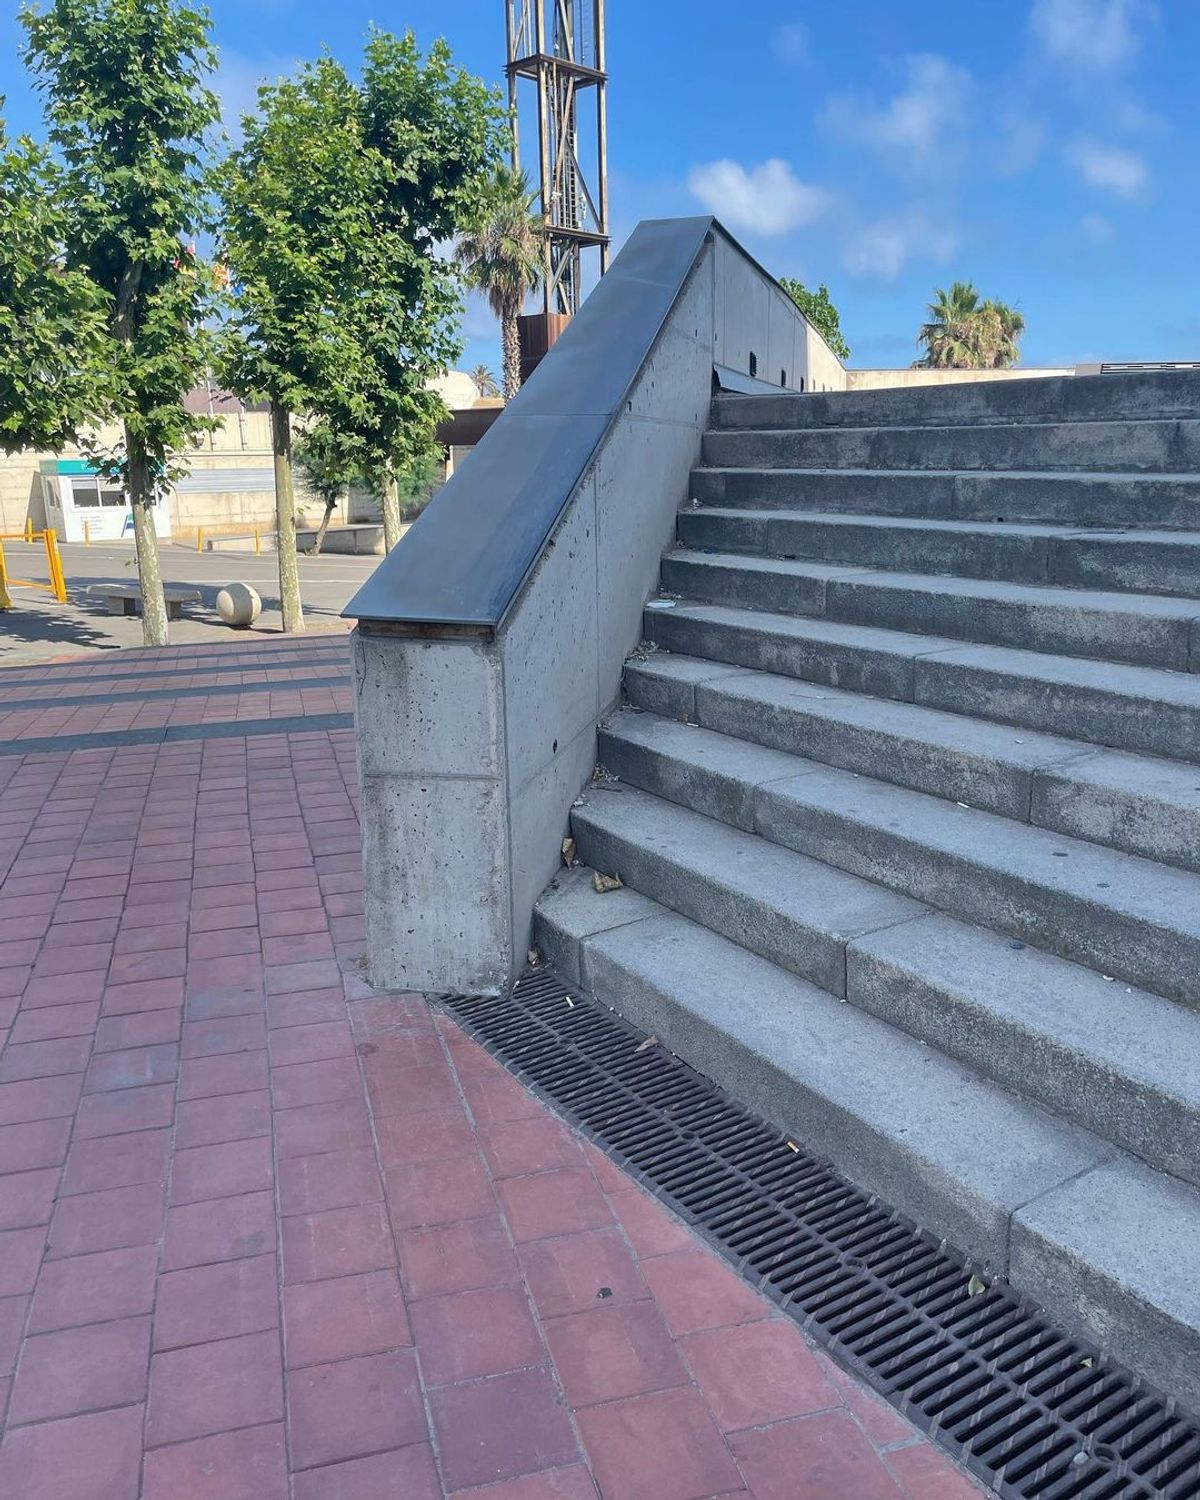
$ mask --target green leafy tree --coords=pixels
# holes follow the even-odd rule
[[[404,522],[411,522],[417,518],[441,485],[443,474],[443,458],[440,450],[431,449],[420,453],[406,461],[397,473],[397,487],[401,517]]]
[[[454,235],[499,147],[501,117],[497,98],[484,84],[453,66],[448,48],[439,41],[424,58],[412,38],[371,31],[360,83],[329,56],[302,67],[296,77],[259,90],[259,113],[244,120],[244,141],[222,172],[223,246],[234,284],[228,376],[234,389],[272,405],[285,629],[303,629],[294,544],[289,415],[300,411],[324,420],[336,436],[350,471],[373,476],[380,488],[388,546],[399,538],[396,468],[429,444],[445,407],[425,385],[461,352],[453,327],[462,310],[454,267],[439,253],[438,244]]]
[[[84,271],[66,265],[66,230],[69,208],[63,173],[46,152],[24,136],[11,144],[0,120],[0,448],[10,452],[25,448],[55,451],[74,438],[83,426],[108,414],[111,392],[103,359],[109,308],[102,290]]]
[[[1025,320],[1020,312],[1000,302],[981,299],[974,284],[956,281],[947,289],[937,288],[928,309],[928,320],[920,329],[917,342],[925,347],[925,355],[914,364],[924,368],[1008,368],[1019,358],[1019,340],[1025,329]]]
[[[281,608],[285,632],[304,629],[295,534],[295,498],[292,465],[292,413],[320,411],[333,391],[351,389],[359,379],[360,350],[345,316],[347,302],[356,294],[366,241],[372,237],[373,165],[366,151],[356,89],[341,64],[326,55],[291,77],[259,88],[257,114],[243,117],[243,144],[225,161],[219,174],[222,203],[221,249],[231,280],[231,311],[222,344],[223,375],[230,387],[249,400],[269,402],[274,460]]]
[[[502,165],[498,168],[476,215],[460,237],[455,251],[469,283],[483,293],[501,326],[504,396],[511,400],[521,385],[518,322],[527,296],[541,284],[544,274],[545,241],[541,219],[532,210],[537,191],[532,191],[524,174]]]
[[[215,64],[207,13],[174,0],[50,0],[46,7],[28,6],[21,12],[28,39],[26,58],[44,98],[51,140],[63,163],[66,238],[65,269],[95,283],[107,310],[103,357],[112,381],[111,406],[123,425],[123,440],[114,450],[94,453],[101,471],[123,483],[131,504],[146,644],[166,644],[167,623],[152,508],[157,491],[180,472],[177,456],[211,423],[187,410],[184,398],[205,370],[204,323],[213,295],[213,279],[190,245],[206,216],[206,135],[218,120],[218,103],[205,81]]]
[[[336,505],[354,482],[362,477],[356,468],[357,458],[353,443],[344,442],[337,431],[325,420],[320,420],[298,437],[294,449],[294,461],[310,489],[322,502],[324,510],[311,550],[312,555],[319,555]]]
[[[823,282],[815,292],[810,290],[800,281],[793,278],[781,277],[780,284],[810,322],[821,334],[832,351],[842,360],[849,359],[851,351],[841,330],[839,311],[831,300],[827,286]]]
[[[378,195],[371,211],[375,230],[361,274],[362,293],[351,312],[364,357],[362,384],[329,412],[339,429],[360,442],[365,471],[379,477],[387,549],[399,540],[401,510],[400,475],[412,465],[423,466],[441,458],[434,432],[447,410],[429,382],[452,366],[462,353],[460,275],[439,248],[477,218],[504,145],[504,117],[498,95],[477,78],[454,66],[449,48],[438,40],[423,57],[411,33],[399,37],[373,30],[366,48],[361,88],[365,141],[376,158]]]

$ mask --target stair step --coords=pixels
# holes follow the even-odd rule
[[[735,779],[737,759],[744,756],[745,781],[753,783],[754,826],[765,838],[842,871],[1185,1004],[1200,1008],[1200,876],[866,777],[792,758],[795,775],[771,778],[756,781],[763,751],[704,729],[638,714],[616,718],[601,734],[601,761],[619,776],[659,798],[679,798],[682,806],[718,809],[729,793],[713,787],[713,762],[724,756],[724,778]]]
[[[1056,422],[965,426],[882,426],[727,430],[710,428],[703,438],[702,462],[723,467],[781,468],[837,467],[931,470],[1081,471],[1194,473],[1200,470],[1200,421],[1189,419],[1149,419],[1137,421]]]
[[[865,1187],[997,1274],[1006,1270],[1008,1225],[1016,1209],[1109,1156],[1111,1148],[1094,1137],[1020,1100],[915,1040],[699,925],[661,909],[659,914],[579,940],[583,987],[721,1083],[741,1100]],[[536,940],[555,922],[555,890],[539,901]],[[596,896],[597,922],[604,923],[603,896]]]
[[[961,650],[961,643],[902,632],[684,601],[669,609],[647,610],[644,621],[645,638],[673,652],[789,676],[889,698],[913,701],[916,659],[927,652]]]
[[[840,997],[846,994],[846,944],[860,935],[923,915],[927,908],[910,899],[722,821],[722,780],[735,778],[737,758],[748,777],[756,757],[751,746],[740,756],[731,745],[725,773],[711,759],[701,775],[681,763],[678,768],[689,786],[674,789],[689,800],[677,806],[665,800],[672,768],[661,765],[663,793],[653,795],[633,789],[645,784],[640,778],[612,793],[591,792],[571,820],[580,858],[591,867],[620,877],[624,883]]]
[[[916,663],[915,701],[945,710],[1055,732],[1067,726],[1075,738],[1130,751],[1187,761],[1200,761],[1200,681],[1194,676],[1143,667],[1098,663],[995,646],[963,646],[940,657],[929,656]]]
[[[684,602],[663,610],[647,610],[644,626],[646,638],[673,652],[932,707],[950,712],[1055,733],[1069,727],[1073,739],[1179,760],[1200,761],[1200,679],[1196,675],[1047,654],[1000,646],[964,644],[945,638],[784,615]]]
[[[1200,371],[1139,372],[1083,376],[1051,376],[982,380],[976,383],[883,388],[875,390],[822,393],[718,396],[713,407],[714,426],[728,429],[875,425],[885,423],[934,425],[1037,422],[1056,419],[1077,421],[1191,417],[1200,409]]]
[[[974,1068],[978,1072],[1080,1124],[1157,1168],[1200,1185],[1200,1014],[1151,992],[1109,981],[1090,969],[940,913],[853,940],[847,950],[847,995],[851,1002]]]
[[[1061,737],[970,718],[919,705],[865,696],[772,674],[725,667],[710,661],[661,653],[626,666],[626,695],[633,706],[670,719],[685,719],[716,732],[873,777],[1162,862],[1200,872],[1200,771],[1188,764],[1106,750]]]
[[[950,917],[718,821],[720,809],[703,792],[683,810],[636,788],[663,784],[658,765],[647,776],[631,761],[632,789],[591,792],[572,822],[579,850],[589,866],[620,875],[642,903],[647,896],[893,1025],[1165,1170],[1200,1182],[1200,1015],[1154,993],[1110,981],[1090,969]]]
[[[703,505],[741,508],[903,516],[931,519],[1056,523],[1073,526],[1196,527],[1200,524],[1200,475],[935,471],[836,469],[765,469],[702,467],[692,472],[688,497]]]
[[[929,1047],[641,896],[617,924],[607,903],[627,893],[595,894],[588,869],[576,869],[556,881],[538,902],[534,931],[540,947],[570,954],[583,989],[620,1012],[814,1153],[828,1157],[841,1172],[1045,1306],[1075,1334],[1102,1344],[1184,1400],[1200,1405],[1200,1317],[1193,1250],[1200,1237],[1200,1193],[1117,1154],[1093,1136],[1026,1103]]]
[[[1013,1218],[1010,1276],[1013,1282],[1067,1326],[1095,1330],[1094,1336],[1127,1363],[1193,1411],[1200,1411],[1200,1278],[1196,1273],[1196,1247],[1200,1242],[1200,1198],[1194,1190],[1134,1162],[1116,1158],[1026,1204]]]
[[[1021,523],[992,524],[882,516],[844,516],[831,513],[741,510],[715,506],[681,511],[677,523],[679,542],[689,548],[861,565],[905,572],[1130,591],[1142,594],[1200,597],[1200,533],[1140,530],[1095,531]]]
[[[671,766],[670,743],[679,731],[623,720],[606,735],[603,750],[635,790],[591,795],[573,823],[583,858],[692,919],[882,1018],[1169,1171],[1200,1181],[1200,1015],[1156,994],[1109,980],[1090,969],[904,900],[903,906],[880,903],[880,887],[771,844],[721,823],[721,776],[733,777],[740,758],[749,783],[768,769],[743,749],[690,743]],[[686,810],[664,804],[673,794]]]
[[[1200,666],[1200,601],[984,580],[938,577],[724,553],[703,553],[679,549],[663,559],[662,587],[691,599],[775,612],[789,613],[1041,651],[1188,671],[1193,664]]]

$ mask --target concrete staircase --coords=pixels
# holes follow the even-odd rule
[[[572,827],[582,867],[563,875],[539,902],[536,942],[567,976],[618,1009],[867,1188],[1200,1411],[1200,376],[1162,373],[837,395],[721,397],[644,633],[655,646],[628,664],[625,705],[601,731],[601,777],[576,807]],[[623,889],[597,894],[590,873],[620,874]]]

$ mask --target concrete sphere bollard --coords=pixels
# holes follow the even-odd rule
[[[262,608],[262,600],[254,588],[241,583],[232,583],[221,590],[216,597],[216,607],[221,620],[229,626],[240,628],[250,627],[259,616]]]

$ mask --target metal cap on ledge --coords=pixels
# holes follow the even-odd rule
[[[643,221],[538,369],[464,463],[342,612],[368,629],[425,634],[491,634],[499,626],[537,562],[559,518],[622,407],[670,311],[717,224],[711,216]]]

